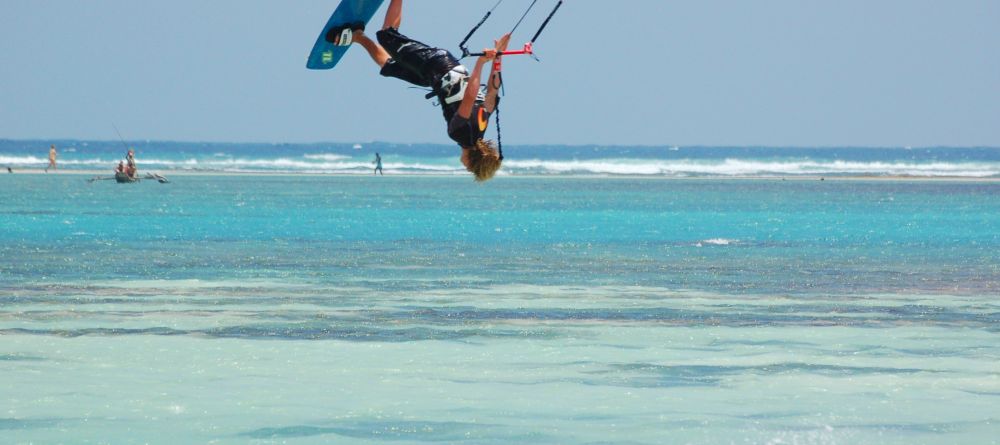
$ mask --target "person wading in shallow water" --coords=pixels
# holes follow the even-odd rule
[[[53,143],[50,147],[48,158],[49,162],[48,166],[45,169],[46,174],[50,168],[54,170],[57,169],[56,161],[57,159],[57,152],[55,147]]]
[[[374,162],[376,165],[373,174],[379,174],[384,176],[384,173],[382,171],[382,161],[380,156],[378,152],[376,152],[375,155],[376,157]]]
[[[356,43],[364,47],[372,59],[380,68],[381,76],[397,78],[418,86],[432,88],[441,106],[447,124],[448,136],[462,148],[461,162],[477,181],[485,181],[492,178],[501,165],[502,159],[494,142],[483,138],[491,115],[496,107],[500,80],[496,64],[491,70],[485,94],[480,91],[481,74],[484,65],[497,57],[497,53],[506,50],[510,39],[509,33],[495,41],[495,47],[483,50],[484,55],[478,58],[471,73],[448,50],[432,47],[399,33],[402,15],[402,0],[391,0],[382,29],[376,32],[377,42],[370,39],[364,32],[364,23],[357,23],[331,28],[326,36],[326,40],[337,45],[344,46]]]

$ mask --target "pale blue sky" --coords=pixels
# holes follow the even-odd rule
[[[504,64],[508,91],[501,108],[505,142],[509,144],[864,146],[1000,145],[1000,0],[937,0],[687,0],[567,0],[536,46],[543,63],[511,58]],[[191,0],[151,1],[123,0],[3,0],[0,4],[0,139],[115,139],[113,121],[127,138],[182,141],[331,142],[373,141],[449,143],[440,111],[399,80],[378,77],[375,65],[356,47],[333,71],[309,71],[304,68],[307,52],[338,1]],[[406,3],[402,31],[425,42],[455,50],[457,43],[495,1],[411,0]],[[530,0],[507,0],[469,46],[479,49],[512,25]],[[513,40],[517,45],[527,40],[556,0],[542,0]],[[381,10],[369,27],[379,27]]]

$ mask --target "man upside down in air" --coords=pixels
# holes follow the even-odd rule
[[[507,49],[510,38],[509,32],[495,42],[495,48],[485,49],[477,60],[471,73],[448,50],[432,47],[403,35],[399,31],[402,15],[402,0],[391,0],[382,29],[376,32],[377,43],[364,34],[364,23],[357,23],[331,28],[325,37],[328,42],[344,46],[357,43],[364,47],[375,63],[379,65],[381,76],[398,78],[421,87],[431,88],[440,103],[447,126],[449,137],[462,147],[461,161],[466,168],[479,182],[491,179],[500,167],[502,160],[494,142],[483,138],[491,115],[496,109],[500,75],[495,64],[491,70],[485,94],[480,91],[480,82],[483,66]]]

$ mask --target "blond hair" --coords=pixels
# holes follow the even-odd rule
[[[469,163],[467,170],[474,174],[476,182],[483,182],[493,178],[496,172],[501,166],[502,161],[500,158],[494,142],[490,140],[480,139],[476,141],[476,146],[469,148]]]

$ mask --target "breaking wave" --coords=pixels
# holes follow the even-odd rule
[[[506,169],[542,174],[578,174],[668,176],[676,177],[719,176],[735,177],[742,176],[850,175],[891,176],[913,176],[1000,177],[1000,162],[962,162],[958,163],[938,162],[921,163],[788,160],[725,159],[720,161],[704,160],[593,159],[587,160],[553,161],[533,159],[529,160],[509,160],[504,163]]]
[[[883,176],[990,178],[1000,178],[1000,154],[982,159],[965,159],[956,156],[953,160],[930,159],[924,160],[877,159],[867,160],[818,159],[814,157],[783,157],[669,158],[677,153],[648,158],[627,157],[626,150],[608,150],[607,157],[596,156],[588,158],[566,159],[539,157],[537,152],[529,154],[533,157],[519,156],[516,149],[511,149],[499,174],[506,175],[572,175],[672,177],[708,177]],[[137,159],[140,169],[234,172],[370,174],[374,166],[374,153],[364,152],[296,154],[287,150],[235,155],[214,151],[202,154],[185,151],[158,150],[140,154]],[[384,149],[382,158],[384,171],[411,174],[461,174],[465,171],[455,155],[413,153],[404,155]],[[58,166],[65,169],[110,170],[121,160],[116,155],[70,152],[59,157]],[[0,167],[27,168],[44,168],[48,162],[46,157],[29,154],[0,152]]]

